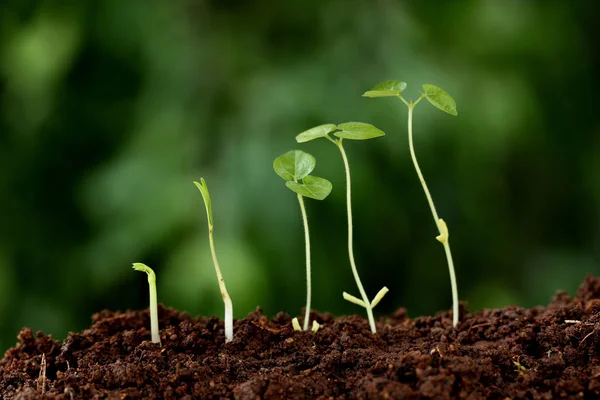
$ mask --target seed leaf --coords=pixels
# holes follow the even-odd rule
[[[457,116],[456,103],[454,99],[446,92],[440,88],[436,86],[429,84],[424,84],[423,88],[425,91],[425,95],[428,101],[433,105],[439,109],[447,113],[452,115]]]
[[[326,179],[310,175],[303,178],[302,183],[291,181],[287,181],[286,185],[289,189],[302,196],[318,200],[323,200],[329,195],[332,189],[332,184]]]
[[[142,263],[133,263],[133,269],[137,271],[146,272],[148,276],[148,282],[151,284],[155,282],[156,280],[156,276],[154,272],[151,268],[146,265]]]
[[[364,97],[369,97],[371,98],[380,97],[397,96],[406,89],[407,85],[405,82],[394,80],[390,80],[379,84],[363,94]]]
[[[282,178],[287,181],[297,181],[307,176],[315,168],[316,162],[315,158],[311,155],[300,150],[292,150],[275,159],[273,165],[275,172]]]
[[[346,122],[348,123],[343,123],[338,126],[339,131],[335,131],[334,135],[340,138],[355,140],[364,140],[384,136],[384,132],[370,124],[358,122]]]
[[[336,130],[336,126],[333,124],[324,124],[310,129],[301,133],[296,136],[297,143],[302,143],[310,141],[319,138],[327,136],[332,131]]]
[[[212,214],[211,201],[209,193],[208,188],[204,179],[202,177],[201,179],[201,183],[194,181],[194,183],[197,187],[201,193],[205,204],[207,214],[208,222],[211,227],[213,226],[213,221]]]

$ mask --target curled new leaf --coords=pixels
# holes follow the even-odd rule
[[[300,150],[292,150],[275,159],[273,165],[275,172],[282,178],[287,181],[297,181],[307,176],[315,168],[316,162],[315,158],[311,155]]]
[[[208,222],[209,226],[213,227],[213,221],[212,214],[211,201],[208,189],[205,181],[202,177],[201,179],[201,183],[194,181],[194,183],[197,187],[201,193],[205,204],[207,215]]]
[[[335,131],[334,135],[340,138],[355,140],[364,140],[384,136],[384,132],[370,124],[359,122],[346,122],[338,125],[339,131]]]
[[[296,136],[297,143],[302,143],[310,141],[319,138],[327,136],[332,131],[336,130],[336,126],[333,124],[325,124],[310,129],[301,133]]]
[[[332,189],[332,184],[326,179],[309,175],[303,178],[302,183],[291,181],[287,181],[286,185],[289,189],[302,196],[318,200],[323,200],[329,195]]]
[[[406,89],[407,85],[405,82],[394,80],[390,80],[379,84],[363,94],[364,97],[368,97],[372,98],[376,97],[380,97],[397,96]]]
[[[455,116],[457,115],[456,104],[455,100],[446,92],[440,88],[436,86],[429,84],[424,84],[423,88],[425,92],[424,94],[428,101],[433,105],[439,109],[447,113]]]

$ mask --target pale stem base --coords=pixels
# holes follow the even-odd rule
[[[161,342],[159,333],[158,310],[157,300],[156,277],[152,278],[149,274],[148,278],[150,290],[150,308],[151,326],[151,330],[152,342],[161,345]]]
[[[224,321],[226,342],[230,342],[233,338],[233,316],[232,303],[231,299],[228,294],[223,277],[220,270],[217,258],[214,244],[213,231],[212,227],[209,227],[209,238],[210,246],[213,262],[215,269],[221,293],[224,302],[225,308],[225,317]]]

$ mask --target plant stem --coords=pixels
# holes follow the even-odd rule
[[[160,335],[159,334],[158,311],[157,299],[156,278],[155,274],[153,272],[148,274],[149,289],[150,295],[150,308],[151,326],[151,330],[152,342],[161,345]]]
[[[307,298],[306,303],[305,316],[303,326],[303,330],[308,330],[309,326],[309,322],[311,302],[311,263],[310,259],[311,257],[310,248],[309,229],[307,216],[302,195],[298,194],[298,199],[302,215],[304,225],[305,237],[306,261],[306,270],[307,292]]]
[[[216,255],[213,236],[213,227],[209,223],[209,239],[212,256],[213,261],[215,268],[222,297],[224,302],[225,308],[225,332],[226,342],[230,342],[233,337],[233,319],[232,302],[228,294],[220,269]]]
[[[376,329],[371,304],[367,296],[359,277],[355,263],[353,248],[353,228],[351,202],[351,181],[350,170],[348,160],[342,144],[342,139],[333,142],[339,147],[344,163],[346,175],[347,193],[348,232],[348,245],[349,257],[352,271],[360,293],[365,305],[367,312],[368,319],[372,333],[376,333]]]
[[[444,221],[439,218],[433,201],[417,161],[415,154],[413,143],[412,122],[414,106],[424,97],[422,96],[414,103],[408,103],[408,125],[409,147],[413,163],[429,204],[436,226],[441,234],[437,238],[444,246],[446,256],[450,275],[453,303],[453,326],[456,327],[458,323],[459,315],[459,306],[457,286],[455,273],[448,237],[448,230]]]

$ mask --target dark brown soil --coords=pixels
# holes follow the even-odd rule
[[[378,322],[378,335],[371,335],[366,319],[356,316],[334,318],[328,314],[312,314],[323,326],[316,334],[292,331],[289,315],[281,313],[270,321],[258,310],[235,324],[234,341],[225,345],[222,322],[215,318],[194,318],[167,308],[160,308],[162,348],[149,342],[149,320],[147,312],[116,313],[105,311],[93,316],[93,325],[82,333],[72,333],[62,344],[43,334],[24,329],[18,334],[19,344],[7,351],[0,363],[0,393],[7,399],[55,398],[59,399],[222,398],[249,399],[449,399],[517,399],[600,398],[600,278],[587,277],[574,299],[560,292],[548,307],[529,309],[510,307],[467,314],[456,329],[452,329],[450,313],[441,313],[434,317],[407,318],[404,308]],[[44,377],[43,356],[46,364]]]

